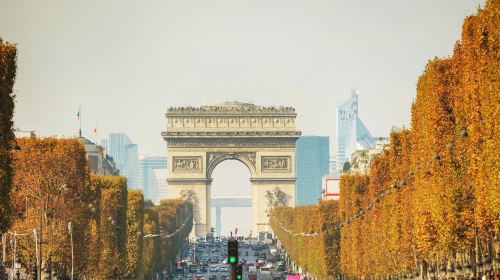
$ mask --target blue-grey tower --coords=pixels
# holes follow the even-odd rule
[[[321,197],[322,187],[322,178],[329,173],[329,137],[325,136],[301,136],[296,143],[296,197],[296,205],[316,205]]]
[[[129,188],[139,188],[138,183],[138,145],[133,143],[127,135],[123,133],[112,133],[109,135],[109,139],[103,139],[101,142],[107,149],[108,154],[112,156],[114,159],[121,175],[127,177],[127,184]]]
[[[357,150],[366,150],[375,145],[376,139],[372,136],[358,116],[358,94],[353,90],[351,98],[339,106],[338,106],[336,111],[337,119],[337,135],[336,139],[337,149],[336,162],[338,170],[342,170],[342,167],[345,162],[350,160],[351,155]]]
[[[161,188],[166,186],[162,186],[161,182],[158,182],[154,171],[157,170],[165,170],[166,173],[167,165],[167,156],[142,156],[139,161],[139,184],[143,190],[144,198],[149,200],[158,201],[162,198],[161,193],[162,191],[166,192],[166,190],[162,190]],[[166,184],[166,179],[164,183]]]

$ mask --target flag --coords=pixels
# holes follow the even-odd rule
[[[94,127],[93,132],[96,133],[97,131],[97,127]]]
[[[80,109],[77,113],[77,117],[79,121],[80,119]]]

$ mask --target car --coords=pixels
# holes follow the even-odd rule
[[[192,264],[192,265],[189,266],[189,272],[192,273],[196,273],[197,271],[197,266]]]
[[[203,274],[199,273],[197,273],[195,277],[195,280],[204,280],[204,278]]]
[[[245,251],[245,256],[249,256],[249,255],[248,251]]]
[[[228,272],[228,267],[226,266],[221,266],[220,268],[220,272]]]
[[[228,276],[225,274],[221,274],[220,276],[220,280],[228,280]]]
[[[210,265],[210,272],[218,272],[219,270],[219,269],[216,265],[212,265],[211,267]]]
[[[281,272],[284,271],[285,271],[285,266],[282,264],[277,266],[277,271]]]
[[[255,274],[257,273],[256,266],[252,264],[249,264],[248,267],[248,274]]]
[[[201,272],[208,272],[208,270],[207,266],[201,266],[200,269]]]
[[[176,273],[179,274],[184,274],[184,267],[180,266],[176,268]]]
[[[217,276],[215,275],[210,275],[209,278],[209,280],[217,280]]]
[[[260,255],[260,254],[257,250],[254,254],[255,257],[259,257]]]

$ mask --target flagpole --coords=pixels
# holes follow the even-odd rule
[[[80,139],[82,137],[81,122],[82,117],[81,114],[81,108],[79,105],[79,119],[78,117],[79,121],[79,135]]]

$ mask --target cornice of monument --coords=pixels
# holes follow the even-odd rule
[[[205,116],[214,115],[246,115],[250,116],[255,115],[281,115],[296,116],[295,110],[293,107],[275,106],[268,107],[258,106],[250,103],[232,102],[227,102],[223,103],[198,107],[193,107],[189,106],[185,107],[169,107],[166,116],[190,116],[201,115]]]
[[[222,138],[244,138],[259,137],[257,138],[266,137],[278,138],[285,137],[300,137],[301,133],[302,132],[294,130],[292,131],[165,131],[161,133],[162,137],[166,140],[170,138],[194,138],[215,138],[213,137]]]

